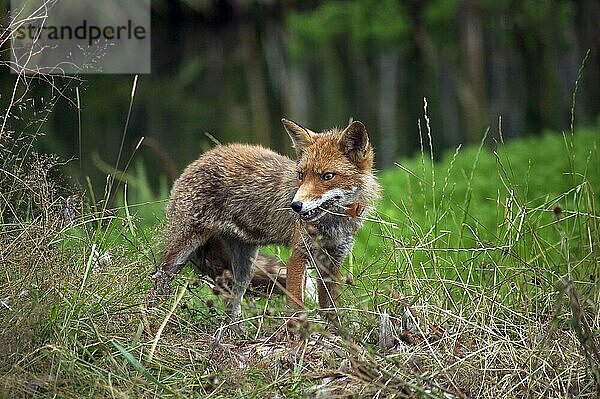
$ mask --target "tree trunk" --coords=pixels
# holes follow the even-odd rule
[[[268,101],[268,95],[266,91],[266,81],[264,77],[262,66],[262,51],[260,50],[255,31],[252,26],[246,25],[240,26],[240,38],[244,53],[245,62],[244,69],[246,73],[246,78],[250,110],[250,117],[252,124],[253,137],[259,142],[265,145],[270,145],[271,132],[270,119],[270,113]]]
[[[470,0],[464,0],[459,8],[459,17],[462,22],[458,24],[460,30],[459,34],[461,51],[464,67],[465,79],[460,92],[466,123],[466,137],[472,142],[478,140],[487,126],[487,97],[485,79],[485,52],[483,34],[477,2]]]
[[[381,168],[390,167],[396,159],[398,142],[397,119],[397,103],[399,80],[399,59],[398,55],[389,52],[379,53],[377,58],[379,73],[379,110],[378,114],[379,126],[379,134],[380,138],[379,142],[378,157]]]

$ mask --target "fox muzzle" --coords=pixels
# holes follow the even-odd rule
[[[291,206],[292,210],[298,213],[300,213],[301,212],[303,207],[303,203],[299,201],[293,201],[290,206]]]

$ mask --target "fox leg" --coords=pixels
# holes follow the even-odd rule
[[[155,272],[151,276],[155,283],[154,289],[150,293],[147,300],[147,307],[156,307],[165,298],[169,295],[171,282],[175,275],[179,273],[192,254],[197,248],[205,243],[207,239],[197,238],[198,239],[185,241],[175,240],[170,242],[165,250],[161,263]]]
[[[213,237],[202,246],[197,248],[190,256],[189,260],[193,265],[198,276],[208,276],[214,281],[221,276],[227,271],[232,272],[231,257],[230,251],[228,247],[221,238]],[[251,286],[261,292],[267,294],[273,292],[282,292],[286,284],[286,264],[274,256],[269,256],[259,253],[253,265],[252,270]]]
[[[338,284],[340,277],[340,266],[319,268],[318,289],[318,299],[320,308],[324,309],[333,308],[338,296]]]
[[[286,275],[286,297],[288,305],[297,310],[303,309],[304,303],[304,292],[306,281],[307,256],[304,250],[300,245],[296,245],[293,249],[292,253],[288,261]]]
[[[351,247],[351,246],[345,246],[326,249],[327,248],[320,249],[316,261],[319,275],[318,282],[318,295],[319,305],[321,309],[334,308],[337,299],[339,295],[339,284],[341,267],[345,258]]]
[[[228,242],[231,254],[233,274],[233,297],[231,301],[231,316],[233,320],[239,319],[241,315],[241,302],[248,286],[252,278],[252,268],[258,254],[258,246],[249,244],[236,239],[229,239]]]

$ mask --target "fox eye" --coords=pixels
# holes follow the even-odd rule
[[[304,176],[303,177],[303,173],[302,171],[298,171],[297,173],[297,177],[299,181],[302,181]]]
[[[326,172],[322,174],[321,179],[324,181],[332,180],[335,175],[335,173],[331,172]]]

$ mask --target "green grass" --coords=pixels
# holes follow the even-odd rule
[[[469,148],[448,153],[434,167],[426,155],[402,163],[398,169],[382,173],[380,180],[385,188],[385,195],[379,208],[382,219],[395,223],[395,228],[364,229],[360,234],[356,249],[365,259],[373,259],[377,253],[385,252],[391,240],[394,244],[389,256],[402,256],[385,268],[396,271],[403,280],[407,277],[404,273],[414,273],[415,278],[443,278],[492,290],[518,305],[523,301],[547,290],[562,277],[590,283],[600,271],[594,261],[592,239],[598,235],[595,203],[599,197],[600,177],[599,134],[592,131],[581,131],[573,136],[548,133],[540,137],[533,137],[498,146],[493,151],[486,148]],[[392,237],[390,241],[369,238],[374,230],[380,235]],[[452,295],[446,299],[461,300]]]
[[[151,283],[147,277],[159,259],[162,210],[168,190],[164,183],[158,196],[150,191],[142,164],[133,166],[127,189],[118,194],[119,209],[108,212],[100,199],[88,193],[76,207],[74,220],[64,220],[66,205],[53,183],[31,177],[44,171],[45,165],[30,158],[33,167],[14,170],[10,190],[3,190],[0,226],[1,291],[4,301],[0,308],[0,397],[297,397],[329,395],[442,397],[445,392],[453,397],[596,397],[599,386],[600,284],[600,217],[597,208],[600,184],[599,129],[563,135],[554,132],[497,145],[490,137],[482,145],[448,152],[433,164],[427,151],[378,176],[385,190],[377,212],[359,233],[353,254],[343,272],[354,277],[343,286],[339,314],[342,328],[333,330],[314,310],[296,328],[308,341],[296,353],[281,334],[288,320],[282,297],[250,298],[244,305],[248,337],[226,337],[216,346],[211,336],[228,321],[220,301],[203,281],[188,270],[176,280],[171,300],[152,314],[144,311],[143,302]],[[378,345],[384,328],[390,329],[390,349]],[[268,251],[286,256],[287,251],[269,247]],[[388,314],[391,324],[380,322]]]

